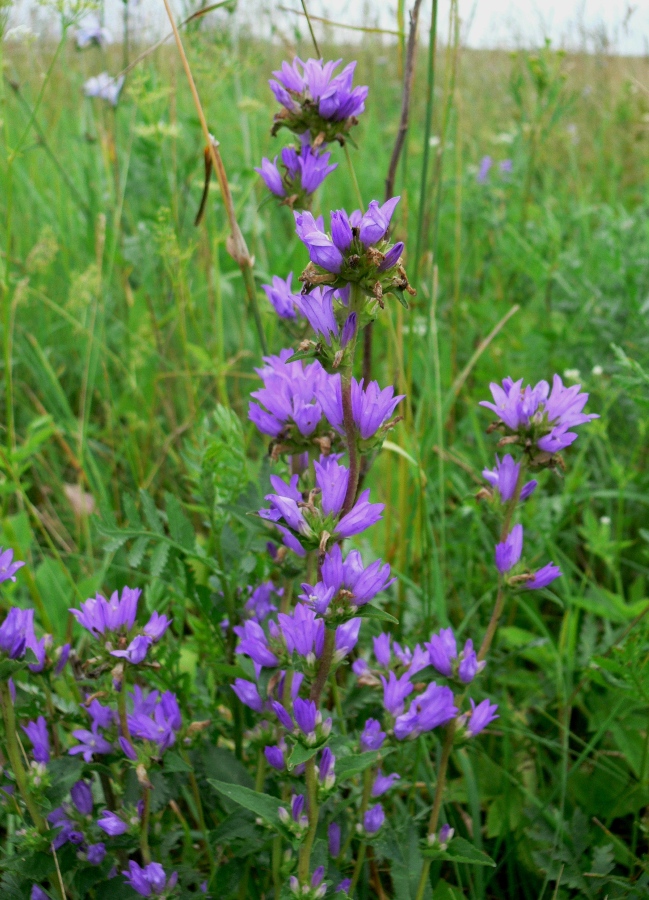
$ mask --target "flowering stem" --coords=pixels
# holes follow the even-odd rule
[[[353,417],[351,394],[351,377],[343,376],[342,383],[343,424],[345,429],[349,459],[349,477],[346,495],[341,513],[341,517],[347,514],[352,508],[355,503],[360,471],[356,437],[356,428]]]
[[[305,775],[307,794],[307,811],[309,826],[306,838],[300,850],[298,869],[298,875],[300,886],[307,885],[309,881],[311,851],[314,843],[318,823],[317,780],[315,768],[315,756],[305,763]]]
[[[28,789],[26,772],[23,766],[17,739],[14,709],[8,684],[5,680],[0,685],[0,697],[2,701],[2,706],[7,752],[14,774],[18,789],[36,827],[41,834],[47,830],[47,824],[40,814],[36,805]]]
[[[120,688],[118,695],[118,713],[123,736],[130,742],[132,742],[128,725],[126,703],[126,664],[124,664],[124,671]]]
[[[447,770],[457,725],[457,720],[453,719],[449,724],[447,728],[440,761],[434,799],[428,826],[428,836],[436,834],[446,782]],[[432,859],[426,858],[423,864],[415,900],[423,900]]]
[[[140,849],[143,861],[147,866],[151,861],[151,855],[149,845],[148,837],[150,813],[150,789],[144,786],[143,793],[143,803],[144,805],[141,822],[140,837]]]
[[[488,626],[478,653],[478,661],[484,660],[492,644],[504,606],[506,595],[504,582],[502,576],[499,580],[498,591],[496,601]],[[519,502],[525,478],[526,467],[524,461],[521,461],[516,486],[513,495],[506,505],[500,536],[501,542],[506,540],[510,530],[511,522],[514,512]]]

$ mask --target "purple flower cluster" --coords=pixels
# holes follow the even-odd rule
[[[518,436],[525,449],[533,446],[544,453],[555,454],[571,445],[577,438],[577,434],[570,429],[600,417],[596,414],[587,414],[582,411],[590,395],[581,392],[581,385],[565,387],[560,376],[555,374],[551,391],[547,381],[541,381],[533,387],[529,385],[523,386],[523,378],[515,382],[510,378],[504,379],[501,386],[493,382],[490,387],[494,402],[481,401],[481,405],[491,410],[498,416],[499,422],[509,432]]]
[[[136,619],[140,590],[123,587],[121,597],[116,590],[108,601],[99,594],[83,603],[80,610],[69,609],[80,624],[94,636],[105,640],[105,647],[111,656],[121,658],[134,665],[142,663],[146,657],[150,647],[161,639],[171,623],[167,617],[154,611],[140,634],[131,635]],[[113,641],[117,641],[119,649],[113,649]]]
[[[276,492],[266,495],[265,499],[270,502],[272,508],[259,510],[259,515],[277,525],[286,546],[301,556],[305,554],[305,547],[309,548],[319,546],[323,533],[342,539],[361,533],[381,519],[384,505],[369,502],[369,489],[362,492],[349,512],[341,516],[349,481],[349,469],[339,463],[333,455],[314,462],[315,482],[319,493],[313,492],[306,501],[297,487],[299,476],[293,475],[288,484],[277,476],[271,476],[271,483]],[[316,507],[316,497],[320,501]]]
[[[168,691],[161,693],[156,690],[149,691],[146,696],[137,684],[129,697],[132,702],[133,710],[128,716],[128,728],[133,737],[156,744],[160,754],[174,744],[176,735],[182,725],[182,719],[176,696],[172,692]]]
[[[321,148],[310,147],[307,135],[307,142],[303,144],[298,152],[292,145],[281,150],[281,172],[277,162],[277,156],[271,161],[265,156],[262,160],[261,167],[255,168],[262,178],[270,191],[287,205],[291,206],[298,205],[301,209],[310,206],[312,196],[329,174],[337,168],[337,163],[329,164],[331,153]]]
[[[501,575],[508,575],[519,562],[522,554],[523,544],[523,528],[522,524],[515,524],[505,539],[498,543],[495,549],[495,564]],[[522,574],[511,579],[513,584],[520,584],[527,590],[541,589],[546,587],[562,574],[560,569],[551,562],[535,572]]]
[[[11,607],[0,629],[0,650],[11,659],[15,660],[23,657],[28,649],[35,655],[37,662],[29,664],[29,669],[33,672],[41,672],[45,666],[46,652],[46,638],[37,639],[34,630],[34,610]]]
[[[130,860],[128,869],[122,872],[128,884],[140,895],[144,897],[159,896],[174,889],[177,882],[178,877],[175,871],[168,879],[163,868],[159,863],[153,862],[143,867],[136,862]]]
[[[351,378],[351,394],[352,416],[360,438],[365,441],[373,438],[380,430],[385,431],[388,426],[386,424],[405,395],[394,395],[394,389],[391,385],[382,390],[377,382],[372,380],[364,390],[364,379],[358,380]],[[328,421],[335,430],[342,434],[344,430],[341,376],[336,374],[330,377],[320,389],[318,397]]]
[[[302,583],[303,592],[300,596],[318,615],[328,617],[346,617],[353,616],[359,607],[368,603],[379,593],[391,585],[396,580],[390,577],[390,566],[378,560],[364,568],[360,552],[353,549],[343,561],[340,545],[336,543],[330,552],[325,554],[321,569],[322,579],[314,586]]]
[[[356,117],[364,111],[368,88],[364,86],[352,87],[356,62],[350,62],[338,75],[334,74],[342,60],[325,62],[321,60],[309,59],[305,62],[296,57],[291,64],[284,60],[280,70],[273,71],[275,78],[268,81],[276,100],[284,107],[275,117],[274,134],[283,126],[300,135],[308,131],[314,140],[329,141],[333,140],[344,141],[344,136],[357,121]]]

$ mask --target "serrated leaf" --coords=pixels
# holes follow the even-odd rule
[[[135,500],[132,495],[128,493],[124,493],[122,496],[122,502],[125,514],[130,525],[131,525],[138,529],[143,529],[143,522],[136,505]]]
[[[168,559],[170,547],[165,540],[157,545],[151,557],[150,570],[152,576],[157,577],[161,575],[166,565]]]
[[[155,532],[159,534],[164,534],[164,527],[158,511],[152,498],[148,492],[141,488],[140,493],[140,497],[143,511],[150,528]]]
[[[397,619],[385,611],[369,603],[359,607],[357,614],[356,615],[362,618],[367,618],[399,624]]]
[[[314,756],[324,745],[320,745],[315,747],[306,747],[300,743],[297,743],[294,747],[288,760],[287,761],[287,767],[290,772],[297,766],[306,762]]]
[[[121,548],[128,540],[128,534],[123,533],[119,534],[114,534],[107,539],[104,545],[105,552],[110,553],[114,552]]]
[[[165,508],[167,515],[169,530],[173,540],[187,550],[193,551],[195,543],[195,533],[192,524],[185,514],[181,504],[177,497],[167,491],[165,494]]]
[[[283,805],[281,801],[272,796],[249,789],[240,785],[226,783],[212,779],[208,779],[208,783],[219,793],[249,810],[283,832],[288,833],[280,820],[278,811]]]
[[[147,537],[142,536],[142,537],[137,538],[130,550],[127,557],[128,563],[132,568],[138,568],[141,564],[150,539]]]

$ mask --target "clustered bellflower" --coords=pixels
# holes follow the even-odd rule
[[[313,195],[329,174],[337,168],[337,163],[330,164],[331,153],[322,148],[313,148],[308,142],[302,144],[299,150],[292,146],[284,148],[281,152],[281,165],[278,164],[276,155],[272,161],[264,156],[260,167],[255,168],[264,181],[268,189],[286,205],[292,208],[296,206],[301,209],[310,208]]]
[[[283,62],[280,70],[273,72],[274,78],[268,82],[276,99],[283,108],[275,117],[272,133],[276,134],[283,126],[300,136],[309,131],[313,141],[321,143],[335,140],[342,143],[364,109],[368,90],[366,86],[353,87],[353,78],[357,62],[350,62],[338,75],[334,74],[342,60],[325,62],[311,58],[304,62],[296,57],[292,63]]]

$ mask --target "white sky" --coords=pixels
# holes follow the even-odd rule
[[[605,45],[611,52],[635,55],[649,54],[649,0],[460,0],[460,10],[464,31],[464,43],[476,48],[536,46],[547,36],[551,38],[553,46],[569,49],[601,49]],[[309,12],[329,19],[355,25],[371,23],[392,29],[396,28],[396,0],[307,0]],[[288,30],[295,21],[302,22],[302,31],[306,32],[303,18],[283,11],[279,7],[301,9],[300,0],[239,0],[238,17],[266,30],[271,19]],[[167,27],[162,0],[131,0],[135,22],[150,32],[159,34]],[[42,18],[42,5],[36,0],[17,0],[10,25],[32,21],[35,14]],[[117,38],[121,37],[122,0],[104,0],[105,20]],[[450,0],[439,0],[439,33],[443,41],[446,36]],[[197,0],[171,0],[180,17],[202,5]],[[424,30],[428,28],[432,0],[424,0],[422,15]],[[341,31],[340,36],[349,39],[358,36],[353,32]],[[259,15],[260,6],[267,10],[266,15]]]

